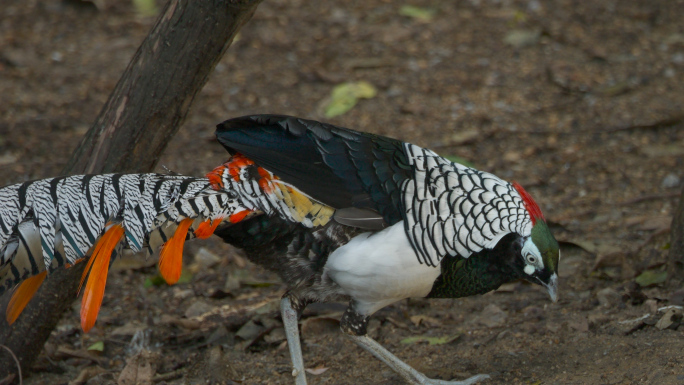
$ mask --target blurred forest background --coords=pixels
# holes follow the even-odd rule
[[[537,199],[562,246],[560,301],[552,305],[540,288],[521,283],[508,284],[493,294],[458,300],[408,300],[381,310],[371,324],[371,335],[430,378],[459,379],[478,373],[491,373],[487,384],[684,384],[683,278],[667,276],[671,221],[684,181],[684,0],[579,1],[495,0],[390,2],[386,0],[346,1],[265,0],[242,30],[196,100],[183,127],[166,150],[158,170],[200,176],[226,160],[227,154],[213,138],[214,125],[228,118],[255,113],[281,113],[309,118],[398,138],[471,163],[474,167],[520,183]],[[188,243],[183,283],[170,287],[160,284],[154,261],[123,259],[113,268],[98,325],[85,336],[78,325],[78,301],[53,334],[26,384],[113,383],[126,379],[126,371],[145,366],[151,383],[194,383],[292,384],[290,362],[275,305],[282,290],[274,275],[248,264],[239,251],[214,241]],[[106,0],[4,0],[0,6],[0,185],[58,175],[103,105],[164,4]],[[337,324],[343,305],[313,305],[302,318],[304,354],[311,384],[401,383],[399,377],[341,336]],[[148,337],[145,357],[132,356],[128,347],[132,336],[141,331]]]

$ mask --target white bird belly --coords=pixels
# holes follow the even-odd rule
[[[324,273],[340,286],[344,293],[356,300],[356,310],[362,314],[370,315],[383,307],[402,299],[412,297],[424,297],[430,292],[435,281],[441,272],[439,266],[433,267],[420,263],[405,233],[403,221],[376,233],[366,233],[359,235],[343,246],[334,251],[327,260]]]

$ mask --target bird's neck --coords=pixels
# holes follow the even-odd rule
[[[441,274],[435,282],[431,291],[427,297],[430,298],[456,298],[469,296],[479,294],[483,294],[496,289],[503,284],[518,278],[512,270],[493,262],[488,255],[472,255],[469,259],[445,258],[441,261]]]

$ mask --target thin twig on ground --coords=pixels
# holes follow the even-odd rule
[[[13,358],[17,366],[18,373],[19,379],[19,384],[22,385],[23,383],[23,378],[22,374],[21,365],[18,359],[12,350],[8,347],[4,345],[0,344],[0,348],[1,347],[8,351],[9,353]],[[13,378],[9,380],[13,380]]]

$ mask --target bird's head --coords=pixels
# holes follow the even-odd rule
[[[519,193],[531,218],[532,226],[530,235],[519,239],[520,244],[519,249],[519,262],[515,264],[522,272],[521,276],[528,281],[534,283],[544,286],[547,290],[553,302],[556,302],[558,298],[558,265],[560,257],[560,251],[558,243],[552,234],[538,206],[527,192],[519,184],[515,183],[513,185]]]
[[[539,221],[532,227],[532,232],[530,236],[522,239],[522,245],[519,256],[522,262],[521,266],[522,268],[522,277],[528,281],[544,286],[547,290],[553,302],[556,302],[558,298],[558,264],[560,256],[560,251],[558,243],[551,233],[545,221]]]

